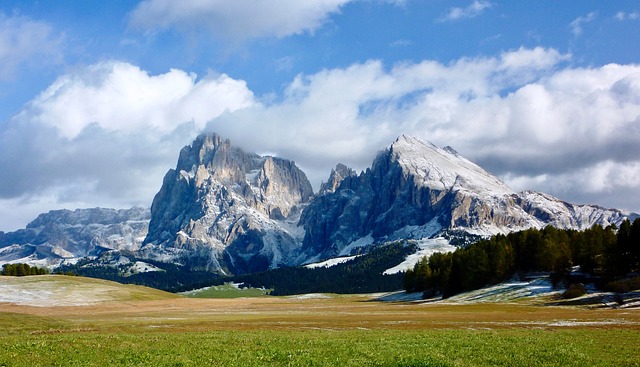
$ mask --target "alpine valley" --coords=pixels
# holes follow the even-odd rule
[[[315,194],[304,172],[291,160],[245,152],[216,134],[203,134],[181,150],[176,168],[168,170],[149,210],[138,208],[126,210],[100,209],[59,210],[40,215],[24,229],[8,233],[0,232],[0,263],[24,263],[52,268],[81,261],[86,266],[101,264],[126,264],[129,272],[158,270],[153,264],[169,263],[191,271],[206,271],[226,275],[248,274],[286,266],[297,266],[366,253],[385,244],[401,242],[417,244],[414,251],[424,251],[424,244],[446,245],[463,245],[470,239],[531,228],[542,228],[549,225],[564,229],[585,229],[597,224],[605,226],[636,218],[637,214],[595,206],[570,204],[546,194],[532,191],[515,192],[499,179],[460,155],[451,147],[440,148],[426,141],[403,135],[377,155],[370,168],[359,173],[339,163]]]

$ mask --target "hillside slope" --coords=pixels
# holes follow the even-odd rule
[[[169,299],[179,297],[174,294],[146,287],[122,284],[105,280],[73,276],[51,275],[41,276],[13,277],[4,276],[0,277],[0,304],[7,303],[22,305],[46,307],[55,306],[78,306],[120,302]]]

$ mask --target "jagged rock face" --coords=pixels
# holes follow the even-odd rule
[[[133,251],[135,256],[182,264],[195,268],[236,274],[254,272],[285,265],[299,265],[305,262],[347,254],[357,247],[396,239],[432,237],[447,231],[486,235],[549,225],[561,228],[585,229],[595,225],[619,224],[626,218],[634,219],[638,215],[595,206],[570,204],[545,194],[527,191],[517,194],[497,178],[461,156],[450,147],[439,148],[430,143],[406,136],[399,137],[389,148],[378,155],[370,168],[358,175],[351,169],[339,163],[315,197],[305,175],[293,162],[283,159],[246,153],[214,134],[199,136],[192,144],[181,150],[176,169],[169,170],[149,212],[145,209],[116,210],[104,209],[60,210],[41,215],[22,230],[0,234],[0,263],[23,262],[38,266],[54,266],[67,259],[99,255],[112,250]]]
[[[151,211],[151,221],[143,253],[151,257],[170,256],[195,268],[236,273],[252,272],[290,263],[299,247],[302,234],[294,227],[303,206],[313,194],[312,188],[304,173],[291,161],[245,153],[217,135],[200,135],[191,146],[182,149],[176,169],[167,173],[160,191],[154,199]]]
[[[592,205],[577,205],[568,203],[547,194],[530,191],[522,191],[516,198],[516,203],[520,206],[530,215],[539,220],[546,225],[551,225],[558,228],[570,228],[582,230],[589,228],[595,224],[605,227],[611,225],[619,226],[621,222],[627,219],[634,220],[638,215],[614,209],[608,209]]]
[[[135,251],[139,249],[147,233],[149,218],[149,209],[137,208],[121,210],[98,208],[93,209],[61,210],[56,210],[40,215],[24,229],[0,235],[0,263],[21,262],[39,266],[55,266],[66,260],[98,255],[105,251],[116,250],[122,250]]]
[[[327,189],[312,201],[303,214],[300,222],[306,230],[304,246],[307,255],[321,254],[317,258],[326,258],[345,253],[355,241],[368,237],[370,242],[378,242],[387,239],[431,236],[443,230],[459,230],[470,233],[486,235],[535,227],[543,227],[548,224],[563,228],[583,229],[598,224],[606,225],[622,221],[628,213],[591,206],[575,206],[546,195],[531,192],[518,194],[497,178],[461,156],[450,147],[439,148],[430,143],[406,136],[401,136],[374,160],[372,167],[358,176],[346,175],[335,188]]]
[[[320,187],[319,195],[335,192],[336,190],[344,179],[350,177],[357,176],[356,172],[343,164],[339,163],[334,170],[333,168],[327,182],[323,182]]]

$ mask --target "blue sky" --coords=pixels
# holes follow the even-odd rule
[[[56,208],[149,206],[166,170],[174,166],[179,149],[202,131],[217,131],[245,149],[294,159],[306,171],[316,188],[338,161],[363,170],[378,152],[404,132],[442,145],[449,145],[505,180],[515,190],[531,189],[547,192],[568,201],[640,211],[640,48],[640,1],[550,1],[284,0],[221,0],[63,1],[0,1],[0,230],[12,230],[23,226],[41,212]]]

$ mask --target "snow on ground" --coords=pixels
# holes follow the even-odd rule
[[[430,221],[425,224],[420,226],[414,225],[409,225],[402,228],[396,231],[392,234],[387,237],[386,241],[391,241],[409,239],[424,239],[432,237],[443,229],[442,225],[439,222],[439,217],[435,217]]]
[[[153,265],[145,262],[140,261],[136,261],[129,269],[128,271],[133,274],[138,273],[151,272],[160,271],[164,271],[164,270]]]
[[[506,184],[477,165],[463,157],[449,147],[443,149],[423,140],[402,134],[392,145],[394,156],[405,170],[414,174],[416,178],[422,179],[421,185],[439,190],[451,190],[468,189],[481,195],[499,197],[513,194],[513,192]]]
[[[0,303],[11,303],[19,305],[25,305],[41,307],[60,306],[74,306],[89,305],[101,303],[110,299],[109,292],[112,290],[108,287],[101,288],[93,284],[86,285],[42,280],[53,277],[64,277],[60,276],[48,276],[49,278],[45,278],[38,276],[31,276],[22,278],[10,277],[1,277],[0,284]]]
[[[409,293],[402,291],[397,291],[399,292],[394,292],[382,295],[375,300],[385,302],[403,302],[420,301],[424,298],[422,292]]]
[[[327,299],[332,297],[328,295],[320,293],[311,293],[307,294],[303,294],[299,295],[289,296],[286,298],[300,299],[298,300],[313,299]]]
[[[480,289],[459,294],[442,301],[448,303],[472,303],[495,302],[506,302],[527,297],[542,296],[560,293],[560,291],[554,290],[549,279],[544,277],[535,279],[528,281],[510,281],[496,285],[487,287]]]
[[[526,281],[518,281],[514,280],[480,289],[459,294],[446,299],[439,299],[441,298],[427,300],[428,302],[449,303],[485,303],[508,302],[528,297],[533,297],[550,295],[560,293],[560,291],[554,290],[547,276]],[[422,300],[422,292],[411,293],[401,292],[392,292],[376,299],[384,302],[397,302],[418,301]]]
[[[356,256],[341,257],[329,259],[322,262],[314,263],[305,265],[305,267],[311,269],[325,267],[323,268],[328,268],[351,260],[356,258],[359,255],[354,255]]]
[[[369,246],[370,245],[374,242],[374,240],[370,233],[368,235],[357,240],[352,242],[344,248],[342,250],[339,254],[339,256],[343,256],[350,255],[352,250],[356,248]]]
[[[439,252],[443,253],[455,251],[456,247],[449,244],[448,240],[444,238],[436,238],[432,239],[427,239],[419,240],[417,244],[418,248],[419,248],[417,252],[409,256],[400,264],[384,271],[383,274],[387,275],[405,271],[413,268],[416,263],[421,259],[426,256],[428,257],[434,253]]]

